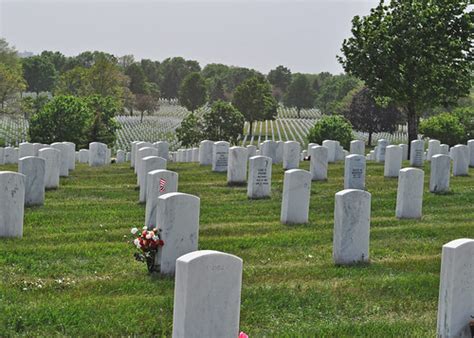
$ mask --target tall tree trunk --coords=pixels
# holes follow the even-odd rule
[[[131,107],[130,110],[130,116],[133,117],[133,107]]]
[[[411,141],[416,140],[418,137],[418,119],[416,113],[414,104],[410,103],[407,107],[407,111],[408,133],[408,153],[410,157],[411,147]]]
[[[368,144],[369,148],[372,144],[372,136],[373,132],[371,131],[369,131]]]
[[[141,111],[141,116],[140,123],[142,123],[143,122],[144,112],[145,111]]]
[[[301,118],[301,113],[300,115],[301,111],[301,108],[298,107],[297,110],[297,114],[298,118]]]
[[[253,121],[249,121],[250,127],[250,132],[249,137],[251,138],[253,134]]]

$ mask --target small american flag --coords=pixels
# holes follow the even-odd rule
[[[165,179],[161,178],[160,179],[160,185],[159,190],[160,192],[164,192],[166,188],[166,185],[167,181]]]

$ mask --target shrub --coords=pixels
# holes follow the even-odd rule
[[[474,107],[470,107],[456,108],[453,112],[459,119],[465,130],[465,141],[469,140],[474,138]]]
[[[439,140],[442,144],[443,143],[447,144],[451,146],[461,143],[465,143],[467,139],[466,131],[459,118],[456,114],[448,113],[441,113],[443,114],[436,115],[424,120],[420,124],[420,132],[426,137]]]
[[[332,115],[328,116],[324,116],[318,121],[316,123],[313,128],[310,129],[308,136],[308,141],[314,143],[322,144],[323,140],[335,140],[339,141],[342,146],[348,148],[351,141],[353,137],[352,132],[352,126],[348,120],[341,116],[337,115]]]
[[[111,96],[104,97],[98,95],[94,95],[89,97],[83,98],[91,110],[93,115],[93,118],[89,132],[88,138],[88,142],[101,142],[106,144],[112,147],[116,139],[116,130],[118,129],[118,125],[114,119],[114,117],[120,110],[120,104],[116,98]]]

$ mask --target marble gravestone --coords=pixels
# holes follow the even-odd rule
[[[283,141],[276,141],[276,143],[275,158],[274,163],[278,164],[283,163],[284,152],[284,148],[285,142]]]
[[[322,142],[322,146],[327,148],[328,150],[328,162],[330,163],[334,163],[336,160],[336,145],[335,141],[331,140],[325,140]]]
[[[365,156],[361,155],[352,154],[345,158],[344,177],[344,189],[356,189],[365,190],[366,163]]]
[[[39,150],[39,157],[45,159],[45,177],[44,179],[45,189],[55,189],[59,187],[60,179],[60,170],[59,172],[61,155],[60,151],[54,148],[44,148]]]
[[[300,157],[300,153],[301,149],[299,142],[293,141],[286,141],[285,143],[284,141],[283,154],[283,169],[286,170],[295,169],[299,168]]]
[[[4,160],[4,164],[17,164],[18,162],[18,150],[12,147],[5,147],[4,150],[4,154],[3,158]]]
[[[176,259],[183,255],[198,250],[198,244],[199,225],[200,205],[200,199],[192,195],[177,192],[173,192],[159,196],[157,200],[156,223],[160,231],[161,238],[164,242],[157,257],[160,273],[166,275],[174,275]]]
[[[136,143],[135,147],[135,151],[133,155],[134,157],[134,172],[137,173],[137,167],[138,163],[139,151],[143,148],[152,148],[156,150],[156,152],[155,152],[152,154],[146,155],[149,156],[157,156],[157,149],[154,147],[152,143],[148,142],[141,142],[143,141]],[[146,157],[147,156],[142,156],[142,157]]]
[[[199,149],[199,161],[200,165],[212,165],[213,153],[213,148],[214,142],[207,140],[205,140],[200,142]]]
[[[4,163],[4,148],[2,147],[0,147],[0,165],[3,165]]]
[[[377,148],[376,161],[379,162],[385,162],[386,147],[390,144],[389,143],[388,141],[384,139],[381,139],[377,141]]]
[[[396,145],[391,145],[386,147],[385,161],[384,166],[384,177],[398,177],[400,169],[401,169],[402,165],[403,151],[401,147]]]
[[[35,153],[34,145],[31,143],[27,142],[23,142],[19,144],[19,153],[18,157],[20,158],[30,156],[36,156]]]
[[[141,142],[142,141],[133,141],[131,142],[131,146],[130,157],[131,155],[130,162],[130,167],[133,168],[134,168],[135,164],[135,159],[137,144]]]
[[[438,140],[433,139],[428,141],[428,148],[427,157],[427,161],[431,161],[432,156],[436,155],[440,153],[440,146],[441,144],[439,140]]]
[[[248,154],[248,158],[256,156],[257,148],[257,147],[253,145],[249,145],[245,148],[247,148]]]
[[[263,156],[257,156],[249,158],[249,171],[248,178],[247,195],[250,199],[254,199],[265,198],[270,197],[271,193],[272,160],[271,158]]]
[[[142,172],[143,159],[149,156],[153,156],[157,157],[157,153],[158,153],[157,149],[153,147],[143,147],[138,150],[137,151],[135,162],[135,168],[137,176],[137,186],[141,186],[141,182]],[[165,168],[154,168],[157,169],[167,169]]]
[[[432,156],[431,161],[431,166],[430,181],[429,188],[430,192],[436,193],[441,192],[445,192],[449,191],[450,174],[451,158],[447,155],[438,154]]]
[[[424,155],[423,157],[424,149],[424,142],[421,140],[412,140],[410,144],[410,166],[419,167],[423,167],[424,161]]]
[[[363,190],[351,189],[347,189],[336,193],[335,198],[333,249],[333,257],[335,265],[349,265],[364,262],[368,262],[369,258],[370,217],[371,213],[371,194]]]
[[[267,140],[262,143],[260,148],[261,152],[262,155],[268,157],[272,158],[272,163],[276,163],[276,152],[277,144],[275,141],[269,140]]]
[[[214,143],[213,147],[212,166],[212,171],[217,172],[226,172],[228,168],[229,145],[229,143],[225,141],[219,141]]]
[[[166,159],[156,156],[149,156],[142,158],[138,174],[139,174],[139,202],[142,203],[146,202],[148,181],[147,183],[147,174],[154,170],[162,169],[166,169],[167,163]]]
[[[119,150],[121,149],[117,150],[116,157],[116,162],[117,164],[124,163],[126,159],[125,158],[126,154],[124,150]]]
[[[192,149],[193,153],[192,154],[192,162],[198,163],[199,161],[199,148],[196,148],[196,147]]]
[[[472,140],[468,140],[467,145],[469,149],[469,165],[470,167],[474,167],[474,139],[470,139]]]
[[[406,144],[399,144],[399,145],[402,149],[402,161],[404,161],[408,160],[408,145]]]
[[[189,253],[180,257],[176,261],[176,270],[173,315],[173,338],[219,338],[224,337],[235,338],[239,336],[240,307],[242,282],[242,260],[236,256],[216,251],[203,250]]]
[[[79,152],[79,163],[88,163],[89,161],[89,150],[87,149],[80,149]]]
[[[169,159],[169,146],[168,142],[164,141],[160,141],[153,143],[154,147],[158,150],[158,155],[156,156],[163,158],[167,160]]]
[[[23,231],[24,207],[25,199],[25,177],[23,174],[7,171],[0,171],[0,237],[23,237]]]
[[[27,156],[19,159],[18,172],[25,175],[25,179],[24,183],[25,189],[25,206],[30,206],[43,205],[45,197],[45,174],[46,160],[42,158],[33,156]]]
[[[442,250],[440,280],[437,323],[437,333],[438,337],[446,338],[457,337],[471,337],[469,322],[473,320],[474,306],[474,239],[463,238],[454,240],[444,245]]]
[[[106,144],[98,142],[93,142],[89,144],[89,166],[92,167],[96,167],[103,166],[107,164],[108,153],[108,149]]]
[[[68,160],[68,170],[75,170],[75,158],[76,146],[74,143],[70,142],[61,142],[66,145]]]
[[[60,142],[56,142],[51,144],[51,147],[60,151],[59,166],[59,171],[60,177],[68,177],[69,175],[69,167],[68,150],[68,146]]]
[[[327,180],[328,158],[328,148],[321,146],[314,146],[309,150],[310,162],[310,170],[312,177],[312,181],[322,181]]]
[[[146,201],[145,220],[145,225],[150,229],[156,228],[156,209],[159,196],[169,193],[178,191],[178,173],[171,171],[163,169],[159,169],[148,172],[147,177]]]
[[[241,184],[245,184],[247,177],[247,170],[248,152],[246,148],[242,147],[230,147],[229,150],[228,160],[227,181],[228,185]]]
[[[422,216],[423,188],[424,180],[424,174],[423,170],[415,168],[405,168],[400,170],[398,182],[396,210],[396,217],[400,219],[420,219]]]
[[[453,161],[453,176],[467,176],[469,173],[469,150],[467,146],[468,145],[457,145],[453,147],[452,157]]]
[[[286,224],[299,224],[308,222],[310,196],[311,190],[311,173],[307,171],[299,169],[290,169],[284,173],[284,180],[281,210],[281,223]]]
[[[441,144],[440,147],[440,153],[438,154],[449,155],[449,145],[445,144]]]
[[[360,140],[354,140],[350,142],[350,154],[363,155],[365,156],[365,142]]]
[[[191,147],[190,149],[186,149],[186,161],[184,162],[191,163],[193,160],[193,150]]]

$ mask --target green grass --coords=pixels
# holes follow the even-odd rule
[[[328,182],[313,182],[310,209],[310,224],[285,226],[279,223],[283,172],[280,166],[273,166],[272,199],[253,201],[247,200],[245,187],[227,187],[225,174],[210,173],[210,167],[200,167],[195,164],[170,164],[169,169],[179,172],[179,190],[201,197],[201,213],[199,248],[217,250],[235,254],[244,260],[244,268],[240,327],[252,337],[271,336],[435,336],[441,246],[454,239],[474,236],[474,170],[470,169],[470,177],[451,178],[452,194],[434,195],[428,192],[429,166],[425,167],[425,190],[422,220],[396,220],[395,211],[397,179],[383,179],[382,164],[369,163],[367,170],[367,188],[372,194],[372,209],[370,255],[371,263],[365,266],[337,267],[332,263],[332,243],[334,194],[343,188],[343,164],[330,165]],[[132,226],[139,226],[144,220],[144,206],[137,203],[138,198],[133,171],[125,164],[93,169],[79,164],[70,177],[61,180],[61,189],[47,192],[45,207],[26,209],[23,239],[0,239],[0,336],[22,335],[33,336],[69,335],[74,336],[121,335],[170,336],[172,328],[174,279],[148,276],[144,265],[132,259],[133,248],[126,239]],[[15,166],[1,166],[0,170],[16,170]],[[301,167],[309,168],[306,161]]]

